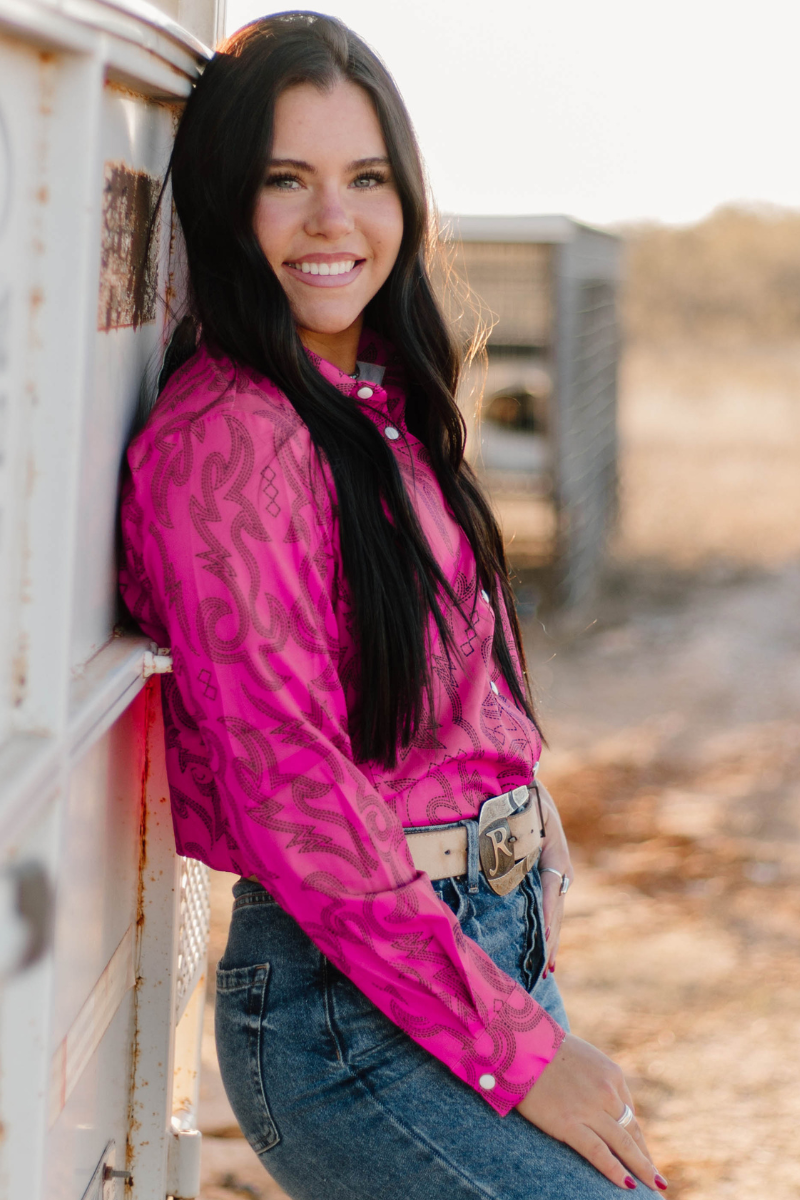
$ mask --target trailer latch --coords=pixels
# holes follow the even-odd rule
[[[173,1130],[170,1135],[168,1153],[166,1194],[174,1200],[196,1200],[200,1192],[202,1133],[198,1130]]]
[[[173,661],[169,650],[160,649],[156,652],[148,650],[144,652],[143,659],[143,677],[146,679],[153,675],[158,675],[168,673],[172,673],[173,667]]]

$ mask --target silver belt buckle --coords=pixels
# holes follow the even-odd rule
[[[516,862],[514,852],[514,841],[508,818],[527,807],[534,789],[523,785],[499,796],[488,799],[481,806],[478,825],[480,862],[486,881],[497,895],[506,895],[517,887],[535,862],[536,853],[528,855]]]

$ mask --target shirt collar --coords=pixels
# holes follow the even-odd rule
[[[405,398],[405,373],[400,359],[393,345],[387,340],[373,331],[365,328],[362,332],[357,351],[360,374],[358,379],[354,379],[333,364],[306,348],[309,358],[327,381],[343,394],[351,398],[374,420],[381,422],[387,418],[397,426],[404,426]]]
[[[362,331],[357,351],[357,363],[360,375],[355,379],[327,360],[307,348],[306,353],[325,379],[346,395],[357,397],[358,389],[365,384],[370,384],[376,389],[384,390],[384,376],[389,365],[396,357],[393,347],[383,338],[365,327]]]

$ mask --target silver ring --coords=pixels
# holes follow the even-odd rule
[[[571,879],[566,874],[561,872],[554,868],[545,867],[540,869],[540,874],[547,872],[553,873],[557,875],[561,882],[558,895],[565,895],[568,890],[571,883]]]
[[[634,1113],[630,1106],[626,1103],[623,1113],[620,1118],[617,1119],[617,1124],[624,1128],[625,1128],[634,1120]]]

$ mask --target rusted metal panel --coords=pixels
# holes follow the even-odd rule
[[[138,1015],[140,1046],[152,1038],[168,1051],[175,1040],[179,969],[185,992],[204,971],[199,875],[183,962],[179,964],[181,863],[175,855],[167,795],[158,795],[140,864],[140,824],[147,727],[143,689],[144,639],[116,636],[115,522],[120,463],[148,361],[157,360],[170,327],[164,298],[180,303],[179,255],[168,202],[147,254],[147,232],[174,136],[176,107],[185,99],[206,52],[148,5],[86,1],[65,7],[38,0],[0,0],[0,871],[13,862],[39,864],[56,895],[54,932],[40,958],[11,953],[0,1001],[0,1200],[67,1200],[123,1194],[123,1176],[105,1178],[106,1166],[125,1171],[126,1141],[147,1189],[133,1195],[164,1200],[174,1084],[170,1065],[135,1077],[140,1090],[131,1094]],[[148,910],[152,869],[159,860],[173,877],[173,904]],[[155,943],[168,949],[160,974],[149,970]],[[136,1140],[144,1115],[156,1134]],[[214,0],[196,0],[199,9],[218,10]]]
[[[99,331],[138,326],[156,320],[157,266],[158,233],[154,226],[156,219],[156,205],[160,188],[159,181],[144,171],[132,169],[124,163],[105,163],[104,174],[101,237],[101,262],[97,325]]]

